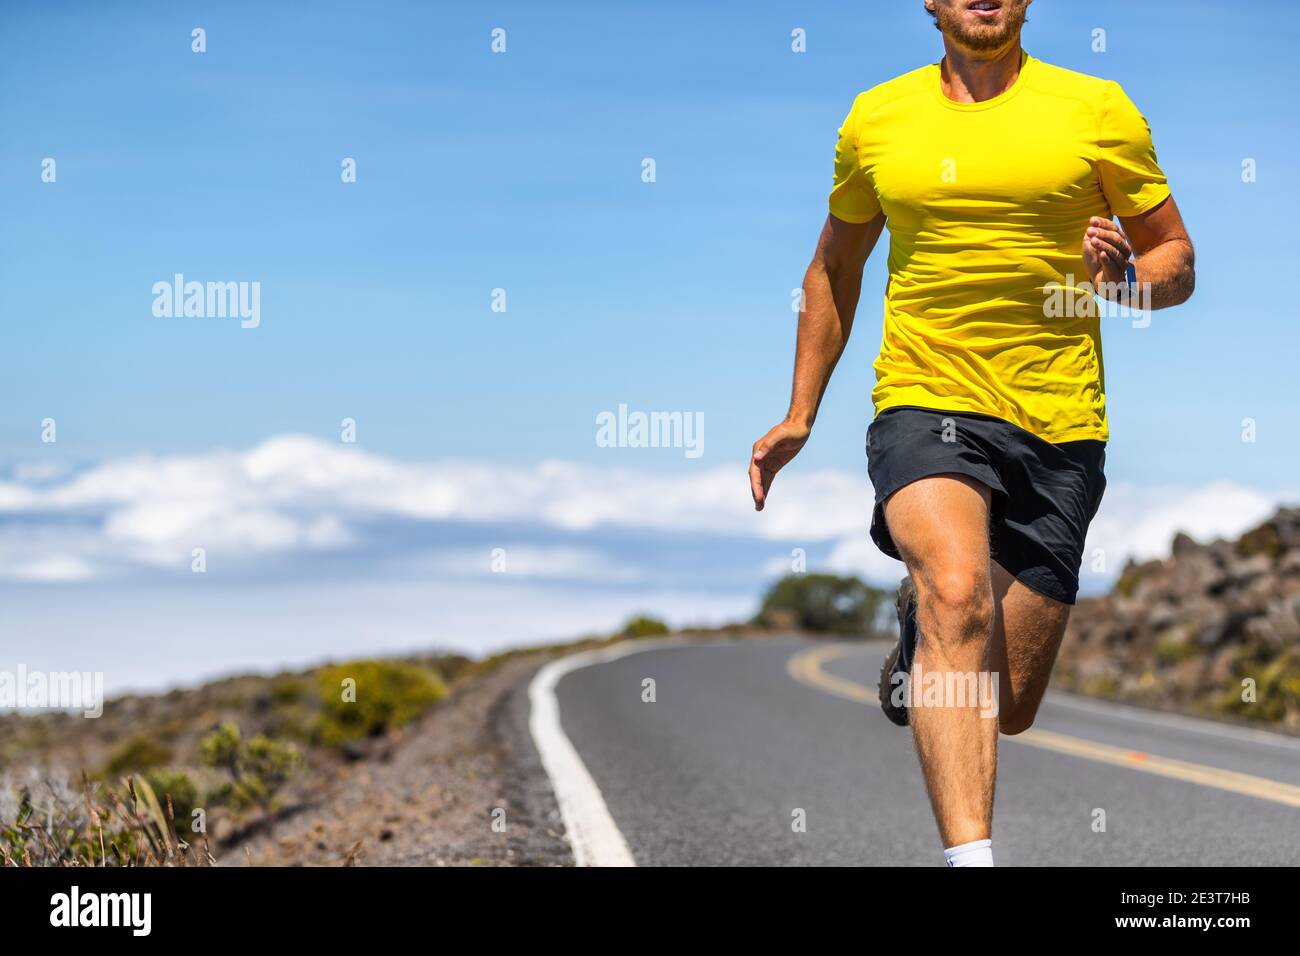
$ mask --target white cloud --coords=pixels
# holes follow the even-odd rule
[[[506,523],[580,534],[598,529],[652,530],[689,535],[728,535],[830,548],[824,565],[882,582],[896,581],[902,565],[881,555],[867,537],[873,496],[863,477],[839,471],[795,472],[780,477],[764,513],[755,514],[742,468],[720,468],[683,475],[663,475],[555,461],[524,467],[502,467],[460,462],[408,463],[304,436],[274,437],[245,452],[217,451],[197,455],[137,456],[109,461],[54,480],[45,472],[0,483],[1,578],[75,580],[155,565],[187,570],[193,547],[273,561],[311,552],[341,552],[366,543],[364,525],[372,521]],[[1105,548],[1108,568],[1117,571],[1128,554],[1145,557],[1166,553],[1174,532],[1181,529],[1201,538],[1236,534],[1270,514],[1280,496],[1224,482],[1196,488],[1146,488],[1114,482],[1090,534],[1090,546]],[[639,569],[612,563],[600,551],[542,546],[514,554],[512,567],[523,577],[634,581]],[[473,549],[449,548],[439,559],[445,572],[487,561]]]
[[[48,557],[37,559],[23,565],[15,566],[12,570],[12,575],[16,580],[53,582],[60,581],[85,581],[93,579],[96,575],[92,567],[80,558],[64,555],[53,555]]]
[[[59,460],[38,460],[21,462],[14,466],[13,473],[15,480],[21,483],[44,482],[62,477],[71,471],[71,466],[68,462]]]
[[[840,574],[855,574],[870,582],[885,586],[894,586],[907,572],[901,561],[886,556],[867,535],[842,540],[834,546],[827,561],[828,568]]]
[[[1090,529],[1088,545],[1105,549],[1108,567],[1117,571],[1130,556],[1139,560],[1168,556],[1173,536],[1181,530],[1202,543],[1218,538],[1235,537],[1266,519],[1285,501],[1295,501],[1297,496],[1271,494],[1226,482],[1213,482],[1198,488],[1112,484],[1106,491],[1101,508]]]
[[[496,576],[506,579],[633,583],[643,578],[641,570],[611,559],[607,554],[597,549],[559,546],[559,547],[506,544],[500,547],[500,571],[493,568],[496,548],[460,549],[443,550],[429,555],[426,560],[415,559],[409,564],[419,571],[464,578]]]
[[[871,494],[862,481],[834,471],[784,477],[769,512],[754,514],[746,482],[734,469],[718,469],[687,476],[664,476],[552,461],[529,467],[504,468],[459,462],[411,464],[303,436],[284,436],[268,440],[245,452],[216,451],[199,455],[137,456],[104,462],[53,483],[0,482],[0,513],[47,519],[81,517],[82,556],[103,571],[120,571],[137,564],[187,568],[191,549],[199,546],[235,555],[282,556],[305,550],[345,549],[359,540],[352,523],[380,519],[474,522],[510,522],[580,532],[601,528],[647,529],[689,533],[728,533],[762,538],[818,541],[866,530]],[[551,554],[538,560],[532,572],[543,576],[573,556]],[[589,555],[570,562],[609,577],[611,571]],[[18,576],[12,565],[0,564],[0,574]]]
[[[795,472],[780,477],[765,512],[754,514],[742,467],[669,476],[556,461],[515,468],[460,462],[409,463],[310,438],[287,435],[239,452],[121,458],[63,475],[37,468],[0,483],[0,584],[7,602],[0,654],[38,656],[47,668],[103,669],[120,685],[163,683],[253,666],[269,668],[334,655],[372,654],[445,645],[475,652],[614,628],[631,613],[647,612],[677,623],[734,621],[752,612],[763,585],[789,570],[793,547],[806,549],[809,569],[856,573],[883,587],[896,584],[903,566],[881,555],[867,536],[873,497],[866,478],[841,471]],[[1221,482],[1195,488],[1145,487],[1112,481],[1089,541],[1106,551],[1107,575],[1084,575],[1087,588],[1102,589],[1130,554],[1142,558],[1165,554],[1177,529],[1201,538],[1232,536],[1268,516],[1284,496]],[[209,575],[196,587],[176,587],[175,576],[188,576],[194,546],[207,547]],[[183,659],[151,652],[180,636],[187,642]],[[491,573],[492,548],[506,550],[506,574]]]

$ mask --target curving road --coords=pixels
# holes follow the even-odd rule
[[[876,708],[874,688],[884,645],[830,644],[783,638],[660,646],[565,672],[554,686],[561,724],[637,865],[942,865],[942,856],[908,731],[889,724]],[[1049,693],[1033,731],[1015,738],[1002,737],[994,843],[998,865],[1294,865],[1300,862],[1300,740]],[[645,679],[654,679],[655,702],[642,701]],[[1099,811],[1105,811],[1105,832],[1094,831]],[[807,824],[802,833],[792,824],[801,815]]]

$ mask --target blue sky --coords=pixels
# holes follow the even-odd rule
[[[551,549],[557,566],[625,565],[632,577],[600,583],[579,572],[527,584],[540,609],[529,637],[599,624],[661,598],[679,617],[711,617],[752,605],[767,567],[802,539],[798,529],[776,530],[784,485],[791,487],[787,520],[816,520],[818,502],[798,498],[822,473],[863,480],[863,436],[880,330],[883,254],[869,263],[854,339],[826,399],[813,440],[789,482],[782,476],[768,514],[749,519],[743,469],[750,444],[784,413],[795,319],[789,307],[824,216],[836,129],[858,91],[941,56],[940,38],[916,1],[890,3],[9,4],[0,12],[0,303],[7,333],[0,378],[0,475],[14,488],[68,489],[77,477],[119,461],[147,461],[141,471],[228,452],[250,454],[281,436],[312,436],[312,455],[289,455],[299,466],[290,509],[303,523],[285,539],[251,530],[222,587],[252,587],[233,566],[256,568],[259,590],[237,600],[252,609],[276,580],[309,593],[326,572],[300,554],[319,546],[350,581],[375,576],[385,557],[493,547],[493,540]],[[1200,510],[1180,523],[1210,533],[1226,532],[1294,494],[1295,308],[1283,291],[1293,268],[1289,223],[1297,206],[1295,109],[1288,78],[1300,28],[1283,3],[1253,3],[1249,13],[1193,2],[1035,2],[1024,45],[1035,56],[1121,82],[1151,122],[1156,146],[1198,250],[1198,292],[1187,305],[1138,330],[1116,321],[1104,330],[1112,442],[1107,461],[1118,529],[1147,513],[1154,502]],[[163,559],[102,548],[103,540],[158,535],[193,496],[176,495],[163,516],[131,523],[117,492],[13,504],[0,522],[19,560],[95,569],[88,579],[76,573],[0,585],[12,601],[0,652],[33,647],[43,629],[86,647],[98,589],[116,580],[141,589],[138,602],[118,601],[110,622],[116,633],[141,633],[145,604],[174,602],[176,630],[196,615]],[[355,419],[366,469],[454,462],[521,479],[542,510],[566,490],[538,470],[543,461],[587,469],[574,488],[649,482],[669,498],[704,486],[729,521],[701,529],[636,497],[610,506],[583,528],[537,518],[537,510],[503,508],[468,523],[455,510],[384,509],[313,497],[312,462],[336,462],[340,420]],[[261,282],[261,325],[154,317],[150,286],[173,277]],[[597,447],[594,416],[619,405],[703,414],[705,453]],[[458,612],[458,632],[433,638],[485,647],[483,633],[509,634],[471,602]],[[803,536],[815,561],[860,531],[858,517],[844,519],[844,533]],[[285,517],[255,496],[238,498],[238,514]],[[408,645],[427,639],[417,624],[429,609],[412,604]],[[311,536],[335,519],[347,532],[322,544]],[[790,52],[790,30],[807,30],[807,53]],[[357,183],[340,183],[340,161],[357,160]],[[59,441],[41,443],[41,420],[55,418]],[[190,30],[203,26],[207,53],[191,53]],[[1241,160],[1257,161],[1258,182],[1241,182]],[[44,157],[57,160],[57,183],[39,178]],[[1257,421],[1257,441],[1241,442],[1242,418]],[[506,30],[507,53],[492,54],[492,30]],[[1106,53],[1091,52],[1093,28],[1106,29]],[[656,160],[657,182],[641,181],[643,158]],[[356,635],[337,634],[329,652],[345,653]],[[492,289],[505,288],[505,313],[490,310]],[[253,653],[204,666],[265,663]],[[288,648],[275,660],[297,660],[317,645]],[[1182,514],[1165,516],[1147,534],[1162,535]],[[739,505],[716,477],[732,471]],[[66,619],[49,617],[52,588]]]

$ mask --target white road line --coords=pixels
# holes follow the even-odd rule
[[[598,787],[562,727],[555,689],[560,679],[572,671],[665,646],[679,646],[687,642],[677,639],[648,640],[639,639],[592,651],[578,653],[547,663],[536,673],[529,686],[530,712],[530,731],[553,788],[577,866],[627,867],[637,866],[627,843],[610,814]]]

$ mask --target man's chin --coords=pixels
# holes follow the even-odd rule
[[[988,27],[954,31],[951,38],[961,47],[971,52],[986,53],[998,52],[1006,48],[1013,38],[1012,32],[1000,27]]]
[[[1023,16],[1017,16],[1015,12],[1004,5],[995,19],[972,17],[964,12],[938,16],[940,29],[961,47],[973,53],[995,53],[1003,50],[1014,41],[1024,23]]]

